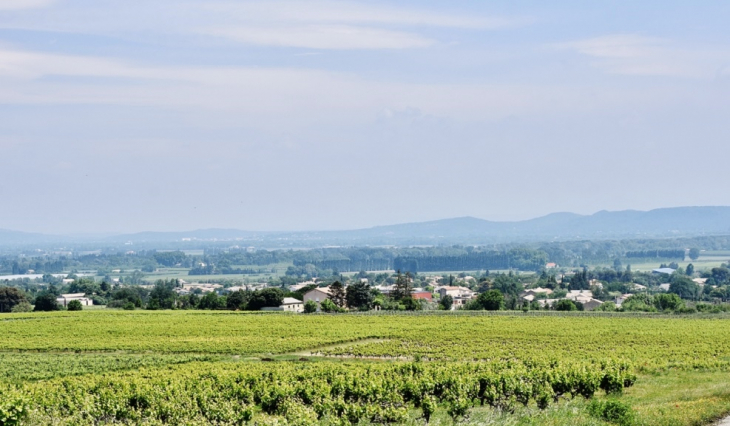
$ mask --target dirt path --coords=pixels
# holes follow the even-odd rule
[[[291,355],[304,356],[326,356],[321,353],[327,350],[368,344],[373,343],[378,343],[387,341],[387,339],[371,338],[349,342],[323,346],[315,348],[291,353]],[[332,356],[335,357],[349,357],[347,356]]]

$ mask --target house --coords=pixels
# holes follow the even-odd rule
[[[538,302],[541,308],[545,308],[554,305],[559,299],[540,299],[542,300],[538,300]]]
[[[75,293],[73,294],[63,294],[59,296],[56,300],[58,304],[64,307],[67,307],[69,302],[76,300],[80,302],[82,306],[89,306],[93,305],[93,301],[89,298],[85,297],[85,293]]]
[[[555,263],[550,262],[545,265],[545,269],[554,269],[558,267],[559,266]]]
[[[448,295],[455,299],[458,298],[466,298],[470,299],[474,297],[475,293],[471,290],[465,287],[459,286],[445,286],[438,288],[438,293],[442,298]]]
[[[669,283],[662,283],[664,284],[659,284],[659,288],[664,291],[669,291],[671,284]]]
[[[658,275],[669,275],[673,274],[676,270],[671,268],[659,268],[657,269],[653,269],[652,272],[653,274]]]
[[[246,291],[248,287],[244,286],[233,286],[223,289],[222,291],[226,293],[234,293],[238,291]]]
[[[300,313],[304,311],[304,303],[297,299],[289,297],[285,297],[279,307],[265,307],[260,310],[265,311],[276,311],[289,312]]]
[[[329,286],[327,287],[320,287],[313,289],[303,295],[303,303],[310,301],[314,301],[317,305],[317,310],[320,311],[320,304],[326,299],[330,299],[331,293]]]
[[[453,300],[453,305],[451,306],[455,309],[460,307],[464,305],[471,300],[476,297],[476,293],[469,289],[465,287],[455,286],[445,286],[438,288],[439,297],[443,298],[447,296],[451,296]]]
[[[707,278],[696,278],[692,280],[692,281],[698,285],[703,286],[706,284],[707,280]]]
[[[542,295],[548,296],[552,294],[553,290],[545,288],[537,287],[538,288],[530,289],[526,290],[520,294],[520,298],[528,302],[531,302],[537,298]]]
[[[583,302],[580,302],[583,304],[584,310],[589,311],[591,311],[602,305],[605,302],[595,299],[592,298],[587,301]]]
[[[622,295],[615,297],[614,302],[617,308],[620,308],[623,302],[631,296],[633,295],[629,294],[622,294]]]
[[[565,298],[570,300],[577,301],[582,301],[579,299],[588,300],[593,299],[593,295],[592,291],[588,290],[572,290],[567,293]]]
[[[280,308],[283,308],[284,311],[293,312],[303,312],[304,308],[303,301],[293,298],[289,297],[285,297]]]
[[[411,297],[416,300],[426,300],[430,302],[431,302],[433,298],[433,294],[431,292],[425,291],[415,291],[411,293]]]

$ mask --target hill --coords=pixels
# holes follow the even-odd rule
[[[591,215],[580,215],[572,213],[555,213],[529,220],[508,222],[490,221],[472,217],[466,217],[374,227],[365,229],[338,231],[286,232],[257,232],[234,229],[205,229],[183,232],[147,232],[119,235],[96,240],[97,243],[117,244],[130,242],[151,245],[162,243],[179,243],[194,244],[237,241],[242,244],[265,248],[304,247],[371,245],[491,244],[496,243],[588,239],[687,237],[693,236],[730,234],[730,207],[718,206],[714,207],[682,207],[658,209],[647,211],[601,211]],[[45,242],[64,242],[90,243],[89,239],[56,236],[0,230],[0,245],[35,244]]]

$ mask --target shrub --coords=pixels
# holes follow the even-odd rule
[[[135,308],[135,304],[132,302],[128,302],[124,304],[122,308],[125,310],[134,310]]]
[[[405,298],[400,301],[404,305],[406,310],[411,311],[422,310],[422,307],[421,302],[410,297]]]
[[[570,300],[566,299],[562,299],[557,302],[555,306],[555,310],[560,311],[576,311],[579,309],[578,308],[574,302]]]
[[[338,308],[330,299],[326,299],[320,304],[322,311],[328,313],[339,312],[340,308]]]
[[[0,389],[0,425],[5,426],[14,426],[23,424],[24,419],[28,416],[29,410],[29,405],[27,400],[17,392],[9,389],[4,390]]]
[[[309,300],[304,305],[304,313],[313,313],[317,311],[317,305],[315,301]]]
[[[81,302],[77,300],[71,300],[67,305],[67,310],[70,311],[81,311],[83,308]]]
[[[616,311],[616,306],[614,302],[607,301],[609,302],[605,302],[596,308],[595,311],[613,312]]]
[[[32,312],[33,308],[31,304],[26,301],[25,302],[21,302],[21,303],[14,306],[11,310],[11,312],[16,313]]]
[[[589,413],[594,417],[616,424],[624,426],[632,425],[634,422],[634,417],[630,406],[617,400],[607,400],[601,401],[597,400],[593,400],[588,407]]]

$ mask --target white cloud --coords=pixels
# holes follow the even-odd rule
[[[7,10],[17,10],[37,8],[46,7],[50,5],[56,1],[54,0],[0,0],[0,11]]]
[[[626,34],[605,36],[559,44],[555,47],[566,49],[570,49],[594,59],[593,65],[608,73],[615,74],[643,76],[665,76],[695,78],[712,78],[720,67],[730,59],[730,51],[713,49],[702,46],[684,46],[665,39]]]
[[[416,9],[379,6],[371,4],[346,1],[255,1],[246,3],[236,2],[213,2],[205,3],[202,8],[240,20],[250,22],[295,23],[340,24],[372,24],[484,29],[499,29],[524,25],[532,21],[525,18],[471,16],[446,13],[440,13]]]
[[[245,26],[234,28],[222,29],[218,28],[205,31],[209,34],[226,37],[247,44],[271,46],[279,46],[318,49],[400,49],[429,47],[434,41],[410,33],[373,28],[354,26],[330,25],[311,25],[307,26],[255,27]]]
[[[432,35],[423,35],[425,31],[443,28],[470,30],[494,30],[525,25],[532,22],[528,19],[494,16],[477,16],[407,7],[380,6],[365,2],[341,1],[279,1],[209,2],[201,0],[178,2],[167,0],[152,1],[127,0],[123,2],[66,3],[52,14],[41,14],[1,17],[0,28],[23,29],[91,34],[100,34],[137,40],[154,34],[177,35],[214,35],[247,44],[325,49],[385,49],[422,48],[434,44]],[[0,0],[17,4],[46,4],[51,0]]]
[[[315,123],[338,123],[343,126],[374,119],[385,109],[396,110],[417,109],[428,115],[464,121],[483,121],[500,120],[510,116],[526,116],[553,117],[563,115],[588,115],[620,108],[628,102],[636,106],[670,102],[676,94],[665,94],[660,90],[618,90],[614,88],[595,89],[588,93],[577,87],[519,84],[442,84],[377,81],[362,78],[352,74],[296,68],[150,66],[111,59],[0,49],[0,98],[4,104],[46,104],[126,105],[184,110],[196,115],[204,115],[216,122],[245,124],[257,128],[279,129],[311,126]]]

